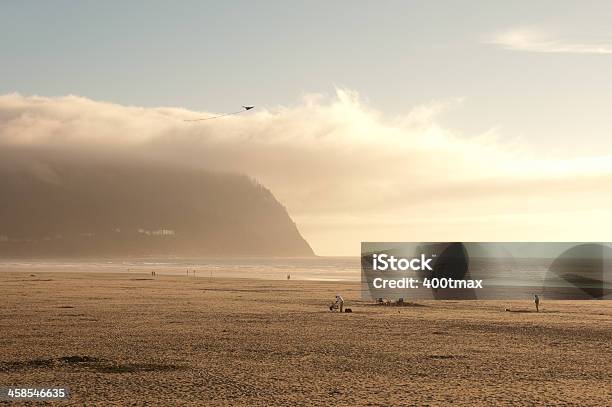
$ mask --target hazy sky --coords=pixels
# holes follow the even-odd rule
[[[298,102],[302,93],[332,93],[334,86],[354,89],[385,114],[401,114],[424,102],[462,98],[464,103],[441,119],[446,123],[469,134],[495,128],[508,137],[520,137],[540,146],[554,142],[554,149],[592,151],[600,147],[576,142],[576,134],[591,141],[607,141],[612,130],[612,55],[587,51],[601,47],[612,51],[612,4],[606,1],[440,2],[319,1],[297,2],[275,1],[183,1],[178,4],[170,1],[51,1],[13,1],[0,3],[0,93],[17,92],[50,96],[76,94],[99,100],[139,106],[179,106],[198,110],[224,111],[246,103],[269,106],[288,105]],[[494,43],[507,33],[520,30],[524,33],[514,37],[515,46]],[[528,46],[531,41],[545,46]]]
[[[612,138],[612,3],[606,2],[527,1],[523,2],[390,2],[360,1],[135,2],[13,1],[0,3],[0,94],[20,93],[3,99],[2,136],[11,140],[48,139],[49,122],[32,124],[8,113],[18,108],[55,123],[52,131],[80,137],[93,122],[103,135],[113,134],[113,120],[121,120],[118,129],[147,144],[162,132],[178,132],[188,144],[196,137],[230,135],[224,142],[201,141],[203,156],[225,144],[223,168],[244,171],[260,179],[283,201],[318,254],[350,254],[360,240],[420,240],[415,233],[405,234],[405,229],[438,222],[438,233],[470,227],[492,228],[484,237],[496,235],[486,215],[523,230],[534,219],[523,216],[551,216],[550,225],[562,221],[545,208],[551,202],[521,208],[514,219],[504,210],[504,194],[526,194],[512,186],[529,172],[544,183],[530,186],[531,191],[546,191],[564,202],[578,202],[585,192],[576,193],[576,185],[593,185],[583,206],[562,209],[577,214],[568,222],[577,225],[591,204],[604,198],[596,177],[607,177]],[[193,129],[176,119],[198,115],[188,111],[131,110],[123,106],[182,108],[195,111],[222,112],[234,110],[243,104],[256,104],[259,112]],[[446,201],[450,190],[455,199],[429,219],[426,211],[442,204],[418,198],[428,206],[414,213],[410,187],[433,179],[457,178],[460,184],[437,185]],[[477,191],[491,198],[491,188],[501,188],[500,201],[480,211]],[[380,177],[385,199],[375,203],[363,198]],[[83,122],[65,126],[65,113],[71,109],[83,115]],[[414,164],[389,158],[395,152],[422,154],[408,157]],[[415,218],[398,225],[392,218],[398,214],[419,213]],[[558,185],[561,174],[591,179]],[[321,165],[313,174],[322,178],[305,182],[306,171]],[[167,144],[165,150],[188,151],[188,146]],[[33,95],[49,96],[42,110]],[[110,123],[94,110],[108,108]],[[501,239],[524,237],[516,230]],[[89,98],[74,100],[60,97],[71,94]],[[403,190],[395,196],[389,192],[399,185]],[[484,172],[494,178],[483,182]],[[111,102],[97,107],[94,101]],[[237,145],[248,147],[237,153]]]

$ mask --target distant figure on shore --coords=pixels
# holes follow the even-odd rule
[[[290,280],[291,277],[289,273],[287,275],[287,280]]]
[[[539,312],[539,306],[540,300],[538,295],[536,294],[534,294],[534,301],[536,308],[536,312]]]

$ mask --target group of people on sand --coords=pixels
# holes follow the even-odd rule
[[[329,307],[330,311],[338,310],[339,312],[343,312],[344,304],[344,300],[340,294],[337,294],[334,301],[331,303]],[[539,312],[540,302],[540,298],[538,294],[534,294],[534,301],[536,309],[536,312]],[[403,299],[401,299],[402,301],[403,303]]]

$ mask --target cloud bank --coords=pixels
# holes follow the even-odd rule
[[[286,207],[308,241],[319,254],[358,254],[361,240],[393,241],[462,240],[601,240],[606,238],[605,226],[612,226],[612,212],[608,207],[612,177],[612,156],[564,159],[542,158],[528,152],[525,146],[500,141],[493,133],[465,136],[439,124],[439,114],[460,101],[419,106],[401,117],[388,118],[361,101],[357,92],[338,90],[336,96],[306,95],[297,105],[260,109],[245,114],[201,122],[184,122],[209,114],[177,108],[143,108],[100,102],[76,96],[51,98],[13,94],[0,96],[0,149],[23,148],[47,149],[82,156],[101,154],[109,156],[156,161],[165,165],[199,167],[211,170],[246,173],[267,186]],[[37,168],[40,173],[52,180],[54,175]]]
[[[530,27],[519,27],[495,34],[485,42],[490,44],[497,45],[509,50],[520,51],[544,53],[562,53],[585,54],[612,54],[612,41],[597,40],[595,41],[578,41],[571,39],[562,38],[544,30]]]

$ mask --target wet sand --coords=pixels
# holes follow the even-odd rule
[[[70,404],[129,405],[346,405],[612,405],[612,301],[542,301],[542,312],[536,314],[530,301],[416,301],[414,306],[382,308],[360,300],[360,283],[250,280],[158,275],[154,278],[148,273],[104,273],[18,272],[0,271],[0,386],[40,387],[63,386],[70,388]],[[326,306],[338,291],[354,313],[331,313]]]

